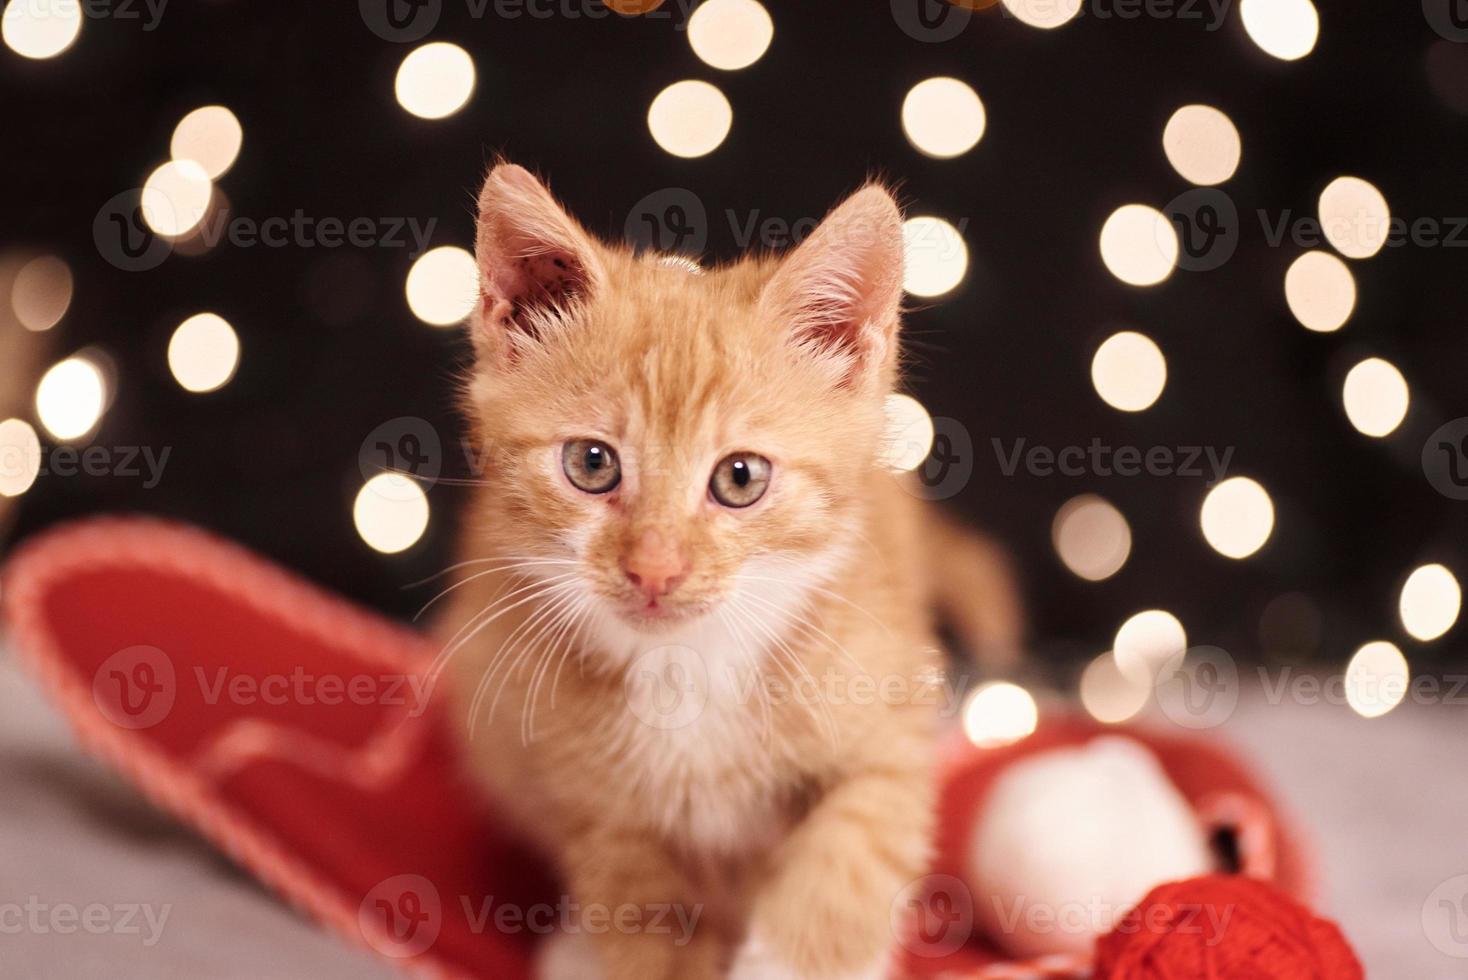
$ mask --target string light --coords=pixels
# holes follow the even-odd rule
[[[422,321],[434,326],[451,326],[462,321],[472,313],[479,298],[479,281],[477,264],[471,253],[456,246],[443,246],[429,250],[418,258],[410,269],[405,286],[405,293],[410,310]]]
[[[1388,361],[1378,358],[1368,358],[1355,365],[1347,374],[1343,387],[1343,402],[1348,419],[1356,429],[1367,436],[1381,438],[1395,431],[1406,416],[1410,400],[1410,392],[1406,380],[1398,369]]]
[[[473,60],[463,48],[447,42],[434,42],[417,47],[403,59],[395,79],[395,95],[402,108],[417,117],[433,120],[445,118],[459,111],[469,101],[476,83],[476,72]]]
[[[428,525],[430,510],[426,495],[416,481],[398,473],[381,473],[370,478],[357,493],[353,508],[354,524],[361,539],[376,551],[386,554],[396,554],[409,548],[421,538]]]
[[[141,194],[140,205],[143,219],[156,234],[169,238],[175,238],[185,235],[198,225],[208,211],[213,191],[212,183],[203,167],[192,159],[171,160],[157,168],[145,181]]]
[[[225,319],[214,313],[206,312],[189,317],[175,329],[166,352],[171,374],[185,390],[195,393],[207,393],[221,388],[231,380],[239,364],[240,344],[235,331]]]
[[[98,424],[107,404],[106,382],[102,372],[94,362],[84,356],[72,356],[52,366],[42,377],[37,387],[35,401],[37,415],[45,429],[55,438],[62,441],[76,440],[88,435]]]
[[[1398,647],[1388,641],[1373,641],[1359,648],[1348,663],[1345,678],[1345,691],[1348,704],[1357,714],[1369,719],[1385,715],[1397,706],[1405,697],[1410,680],[1410,669],[1406,658]]]
[[[893,393],[885,399],[886,433],[881,460],[882,464],[895,471],[906,472],[917,468],[926,460],[931,450],[935,433],[932,419],[920,402],[906,394]]]
[[[82,27],[83,15],[79,0],[49,0],[41,4],[34,0],[11,0],[0,17],[0,37],[11,50],[24,57],[35,60],[42,60],[58,56],[74,44]]]
[[[1461,611],[1462,591],[1459,582],[1452,572],[1440,563],[1420,566],[1410,574],[1401,591],[1399,602],[1399,613],[1404,629],[1415,639],[1425,642],[1434,640],[1445,634],[1456,622]]]
[[[25,328],[34,331],[48,330],[61,320],[71,303],[74,285],[71,269],[65,261],[53,255],[43,255],[32,259],[19,269],[12,284],[11,305],[17,319]]]
[[[1255,480],[1245,477],[1233,477],[1218,484],[1205,497],[1200,514],[1201,528],[1206,540],[1219,554],[1236,559],[1243,559],[1257,552],[1271,536],[1275,521],[1273,502],[1265,489]]]
[[[1080,578],[1090,581],[1102,581],[1117,573],[1124,565],[1131,551],[1132,537],[1128,522],[1118,509],[1101,497],[1087,494],[1071,498],[1059,509],[1052,524],[1052,543],[1057,554],[1068,569]]]
[[[962,236],[954,226],[942,218],[931,216],[917,216],[905,220],[903,227],[904,251],[904,287],[908,293],[919,297],[934,298],[950,292],[962,282],[968,267],[968,251]]]
[[[696,55],[709,66],[726,71],[738,70],[750,66],[762,57],[771,43],[774,32],[773,22],[766,8],[756,0],[706,0],[694,10],[687,27],[689,43]]]
[[[976,746],[986,748],[995,747],[1019,741],[1034,732],[1038,723],[1038,707],[1033,697],[1023,688],[1008,682],[992,682],[980,686],[970,695],[963,711],[963,728],[968,739]]]
[[[1321,226],[1326,238],[1341,254],[1354,259],[1370,258],[1379,252],[1386,242],[1390,228],[1390,208],[1381,192],[1371,183],[1361,178],[1348,176],[1335,179],[1322,191],[1318,204]]]
[[[1120,280],[1131,285],[1148,286],[1158,284],[1169,277],[1177,263],[1179,247],[1175,229],[1165,215],[1150,206],[1129,203],[1117,209],[1107,218],[1100,235],[1100,251],[1106,267]]]
[[[669,85],[655,97],[648,110],[647,125],[654,140],[666,152],[686,159],[707,155],[722,143],[731,129],[733,116],[729,101],[716,86],[700,80],[683,80]]]
[[[1079,684],[1079,695],[1082,705],[1091,716],[1103,724],[1117,724],[1132,718],[1144,708],[1150,696],[1151,683],[1135,681],[1120,670],[1113,654],[1108,652],[1093,659],[1083,672]]]
[[[979,142],[986,128],[986,111],[978,95],[966,82],[950,77],[933,77],[918,83],[908,93],[903,102],[901,117],[904,132],[915,148],[929,156],[941,159],[954,158],[967,152]]]
[[[1354,310],[1357,299],[1356,282],[1346,263],[1326,251],[1311,251],[1302,255],[1292,263],[1285,276],[1285,293],[1290,310],[1300,324],[1307,329],[1318,332],[1332,332],[1341,328],[1349,319]]]
[[[1160,349],[1148,336],[1132,331],[1124,331],[1111,336],[1098,347],[1091,366],[1091,378],[1098,394],[1110,407],[1129,412],[1143,411],[1155,403],[1165,387],[1167,375],[1166,362]]]
[[[1073,19],[1079,14],[1082,6],[1082,0],[1002,0],[1004,8],[1014,17],[1029,26],[1047,30],[1059,27]]]
[[[1277,59],[1292,61],[1305,57],[1314,49],[1319,33],[1319,14],[1311,0],[1240,0],[1240,14],[1246,32],[1259,48]]]
[[[178,123],[171,138],[170,153],[174,160],[188,159],[198,163],[210,179],[217,180],[229,170],[237,158],[242,146],[243,128],[234,113],[222,105],[210,105],[191,111]]]
[[[1181,107],[1170,117],[1163,134],[1164,152],[1172,166],[1184,179],[1201,186],[1217,185],[1226,181],[1234,175],[1240,162],[1242,150],[1240,135],[1232,120],[1223,112],[1211,106],[1194,104]]]
[[[1171,659],[1187,650],[1186,630],[1176,616],[1160,608],[1140,611],[1128,618],[1117,631],[1113,643],[1113,653],[1118,671],[1134,683],[1150,684],[1162,667]]]
[[[0,423],[0,497],[16,497],[26,492],[34,483],[40,472],[41,448],[36,431],[29,423],[21,419],[9,418]]]

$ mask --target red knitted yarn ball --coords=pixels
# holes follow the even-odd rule
[[[1337,927],[1297,904],[1268,883],[1239,876],[1212,875],[1164,885],[1153,890],[1111,932],[1098,941],[1095,980],[1355,980],[1364,980],[1363,968]]]

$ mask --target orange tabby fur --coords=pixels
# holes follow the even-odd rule
[[[939,662],[931,629],[922,542],[942,530],[926,520],[921,502],[881,465],[885,397],[896,385],[902,242],[900,211],[884,188],[863,187],[786,258],[752,257],[708,272],[591,240],[524,169],[501,163],[485,181],[477,245],[485,300],[472,325],[478,362],[466,388],[468,408],[487,466],[465,530],[465,575],[443,620],[455,702],[478,776],[514,822],[537,839],[560,867],[574,903],[647,910],[670,902],[699,917],[691,939],[634,924],[592,936],[599,973],[613,980],[881,977],[894,941],[890,918],[894,897],[927,869],[933,790],[930,766]],[[755,451],[772,461],[770,488],[753,507],[730,510],[709,496],[709,472],[732,451]],[[561,445],[572,438],[600,438],[620,454],[623,481],[611,494],[578,491],[562,473]],[[687,571],[662,601],[662,617],[646,619],[626,562],[651,550]],[[1001,645],[1012,642],[1018,615],[1002,604],[987,632]],[[703,708],[665,719],[653,697],[670,691]],[[861,677],[889,690],[872,696]]]

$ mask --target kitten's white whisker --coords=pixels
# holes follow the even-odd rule
[[[520,578],[533,577],[529,573],[519,572],[518,569],[546,566],[555,567],[563,562],[522,561],[514,563],[501,565],[477,571],[450,585],[427,601],[412,618],[415,622],[436,603],[454,591],[472,582],[487,576],[496,574],[511,573],[511,578]],[[563,564],[573,565],[577,563],[568,561]]]
[[[436,678],[453,654],[482,630],[501,616],[526,603],[534,600],[539,591],[558,586],[577,577],[577,573],[566,573],[546,579],[538,579],[507,594],[497,596],[471,617],[447,642],[428,670],[430,678]],[[496,609],[501,604],[527,592],[533,593],[510,606]]]
[[[730,610],[743,618],[748,625],[762,633],[770,643],[770,652],[775,655],[771,659],[791,683],[797,701],[805,707],[818,728],[825,728],[829,739],[834,743],[838,740],[834,719],[816,680],[809,672],[792,648],[752,610],[744,608],[737,600],[732,599],[726,604]],[[799,695],[799,684],[786,665],[787,660],[811,683],[815,698],[819,705],[819,712],[815,705],[805,704]]]

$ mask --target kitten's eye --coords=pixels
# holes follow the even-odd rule
[[[621,476],[620,464],[616,451],[603,442],[589,439],[576,439],[564,444],[562,452],[563,469],[571,483],[579,489],[588,493],[599,494],[609,492],[619,484]]]
[[[710,481],[710,491],[717,501],[727,507],[736,508],[748,507],[760,499],[766,491],[770,480],[771,464],[766,458],[753,453],[734,453],[720,461],[715,468]]]

